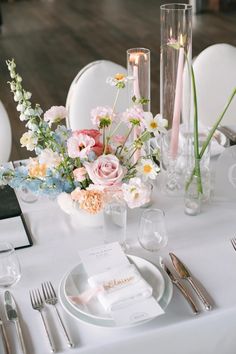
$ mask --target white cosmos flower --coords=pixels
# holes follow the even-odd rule
[[[154,164],[154,162],[150,159],[142,159],[138,165],[137,166],[137,170],[141,176],[142,176],[144,180],[147,180],[148,178],[153,179],[155,179],[159,170],[160,170],[158,166]]]
[[[166,129],[165,129],[168,125],[168,121],[165,119],[163,119],[161,114],[157,114],[154,118],[151,112],[145,112],[144,115],[146,129],[150,132],[154,133],[155,137],[156,136],[161,132],[162,133],[166,133]]]

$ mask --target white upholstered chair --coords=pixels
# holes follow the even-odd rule
[[[90,114],[92,109],[98,106],[112,106],[114,102],[117,89],[106,83],[107,77],[112,76],[118,73],[122,73],[126,74],[126,69],[120,65],[110,61],[104,60],[100,60],[91,63],[86,66],[77,74],[70,87],[66,101],[66,105],[68,112],[67,126],[73,130],[78,129],[84,129],[95,128],[92,124]],[[127,88],[120,90],[119,99],[118,99],[116,111],[124,111],[128,106],[128,101]]]
[[[198,105],[198,112],[199,120],[204,126],[208,127],[212,126],[223,110],[226,103],[234,88],[236,88],[236,47],[223,43],[221,44],[216,44],[209,47],[204,50],[198,55],[194,61],[193,66],[195,74],[197,91]],[[230,106],[222,122],[222,125],[236,125],[236,96]],[[193,114],[193,106],[191,112],[191,117]]]
[[[12,137],[11,128],[8,115],[2,102],[0,100],[0,163],[3,163],[8,161],[10,156],[12,143]]]

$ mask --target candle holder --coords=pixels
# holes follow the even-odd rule
[[[164,189],[172,194],[183,192],[183,177],[185,169],[185,144],[186,137],[190,131],[190,120],[191,76],[190,69],[192,54],[192,6],[185,4],[169,4],[160,6],[161,12],[161,49],[160,72],[160,108],[163,118],[168,119],[168,126],[169,130],[167,136],[163,137],[162,142],[162,170],[164,174]]]
[[[132,104],[132,103],[136,104],[145,111],[150,111],[150,50],[145,48],[132,48],[127,50],[127,66],[128,76],[132,78],[129,82],[128,87],[129,103]],[[139,137],[140,133],[139,127],[135,127],[131,138],[135,141]],[[142,154],[141,149],[136,151],[134,155],[134,163],[136,163]],[[148,154],[150,149],[148,142],[145,145],[146,154]]]
[[[132,79],[129,83],[128,90],[129,98],[129,102],[132,103],[134,95],[138,101],[140,98],[144,98],[148,100],[146,103],[140,105],[144,111],[150,111],[150,50],[143,48],[132,48],[127,50],[127,64],[128,76],[132,77]]]

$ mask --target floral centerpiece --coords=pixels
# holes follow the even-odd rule
[[[106,81],[117,89],[113,107],[97,107],[92,110],[91,117],[94,129],[89,129],[72,131],[60,122],[68,115],[64,106],[53,106],[44,113],[39,104],[31,105],[31,93],[22,88],[22,78],[16,71],[16,63],[11,59],[7,64],[11,79],[9,83],[16,102],[20,120],[24,122],[27,130],[20,139],[21,145],[30,151],[35,151],[36,157],[30,158],[27,166],[20,166],[14,169],[2,166],[0,170],[0,180],[2,184],[8,184],[14,188],[25,187],[37,194],[46,194],[53,197],[58,196],[59,205],[70,214],[72,208],[78,207],[92,214],[98,213],[102,210],[110,195],[117,194],[126,201],[130,208],[138,207],[150,201],[150,187],[147,182],[155,179],[159,171],[158,160],[158,151],[145,152],[145,144],[160,133],[165,131],[166,121],[159,115],[154,116],[149,112],[144,112],[142,108],[143,98],[138,100],[134,96],[132,106],[122,113],[116,112],[116,103],[120,92],[131,78],[126,77],[121,73]],[[138,127],[139,134],[135,140],[131,139],[133,129]],[[125,133],[118,135],[121,127]],[[136,161],[137,151],[141,153]]]

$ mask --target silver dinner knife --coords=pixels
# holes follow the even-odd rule
[[[25,354],[27,353],[26,350],[24,341],[20,324],[19,318],[15,301],[13,297],[9,291],[5,291],[4,296],[4,303],[6,315],[7,319],[15,324],[16,330],[18,337],[22,350],[23,353]]]
[[[193,289],[196,293],[199,299],[203,304],[206,310],[208,311],[212,309],[212,306],[206,298],[205,296],[199,288],[198,286],[185,266],[178,258],[177,256],[172,253],[169,253],[170,256],[174,267],[180,278],[185,279],[189,282]]]
[[[9,344],[5,330],[2,319],[0,317],[0,329],[2,338],[2,342],[4,347],[4,354],[9,354],[11,353]]]
[[[171,280],[172,282],[180,291],[191,307],[194,314],[198,314],[200,312],[192,297],[191,296],[188,291],[179,281],[170,270],[162,260],[161,265],[163,269],[167,274]]]

